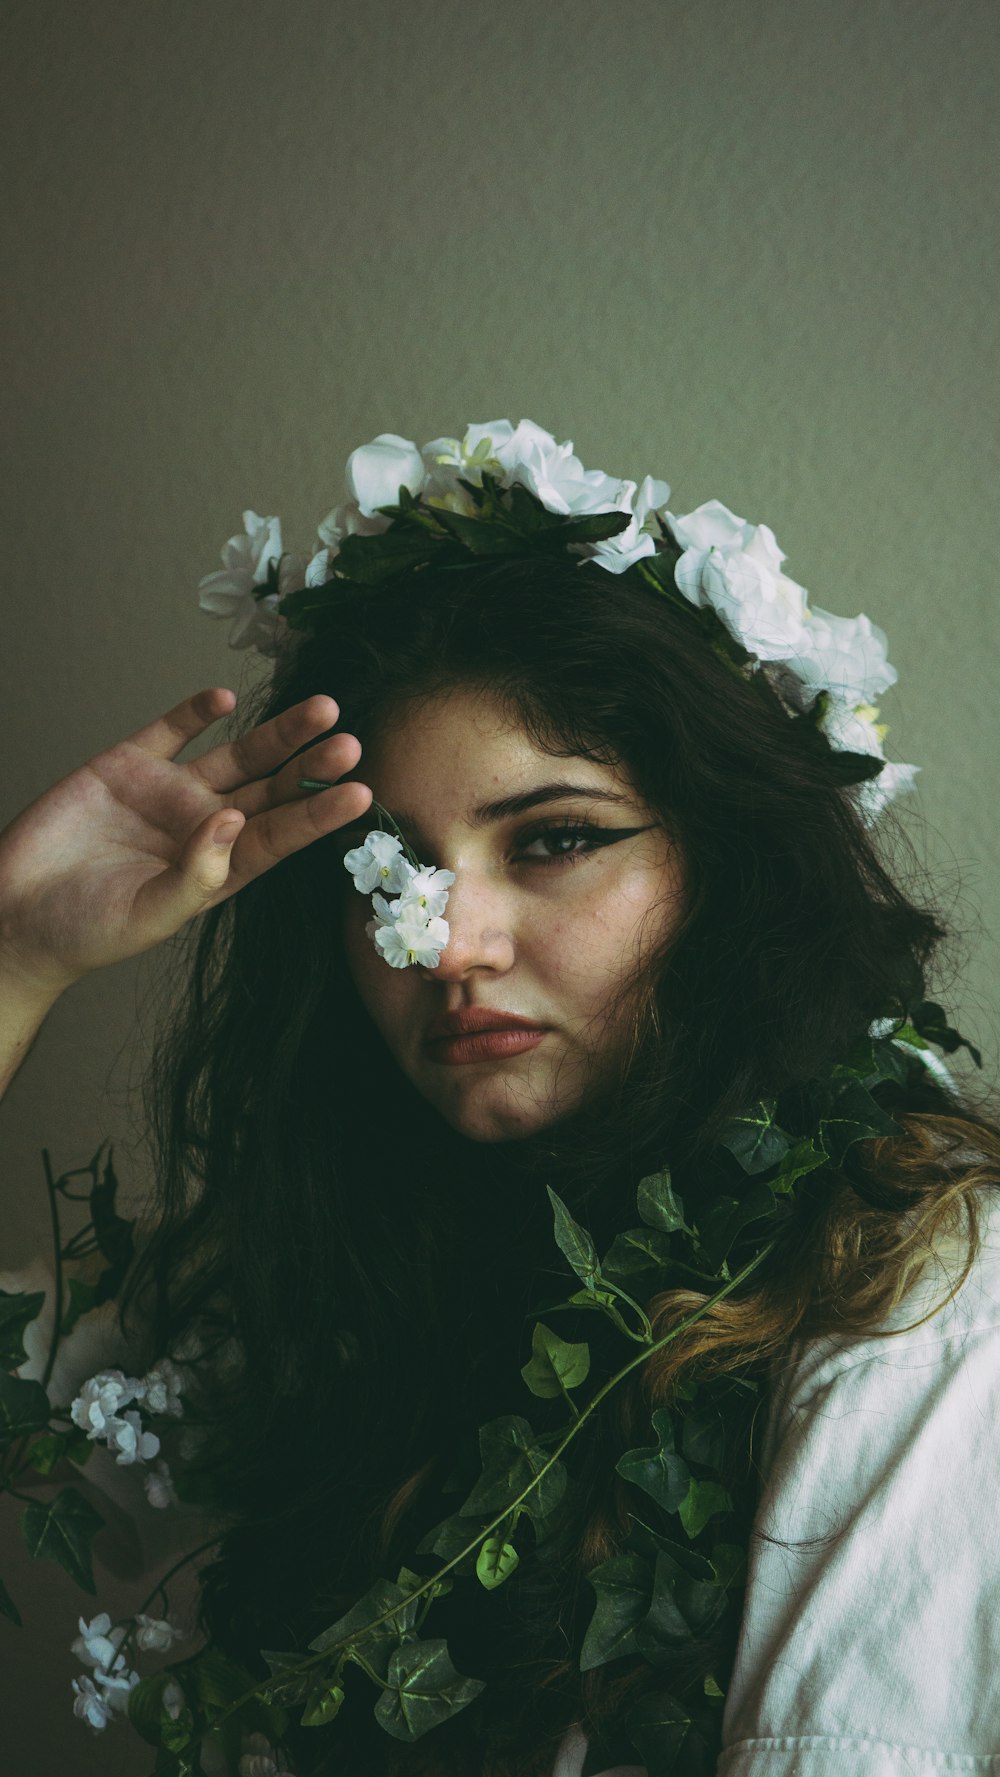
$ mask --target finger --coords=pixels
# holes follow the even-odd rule
[[[294,752],[333,726],[339,717],[339,707],[333,697],[317,693],[231,742],[210,750],[190,763],[190,769],[213,791],[224,794],[273,772]]]
[[[282,803],[303,800],[299,780],[304,776],[323,780],[325,786],[334,783],[358,764],[362,749],[355,736],[344,733],[332,736],[290,759],[282,770],[275,775],[244,785],[231,795],[231,804],[250,818]]]
[[[299,794],[299,799],[265,811],[248,821],[238,838],[232,860],[230,886],[233,890],[256,878],[279,862],[318,839],[361,819],[372,804],[372,791],[367,785],[354,781],[307,795]]]
[[[143,922],[163,936],[169,935],[218,899],[229,878],[233,847],[245,825],[245,817],[236,809],[227,809],[221,812],[215,811],[198,825],[187,840],[175,864],[146,883],[137,898],[136,912]]]
[[[228,688],[215,687],[197,692],[128,738],[132,743],[160,758],[173,759],[192,740],[235,707],[236,694]]]

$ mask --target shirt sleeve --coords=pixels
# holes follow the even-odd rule
[[[951,1302],[919,1326],[900,1331],[948,1291],[947,1265],[941,1264],[884,1326],[890,1337],[818,1342],[801,1350],[774,1391],[763,1458],[764,1480],[750,1552],[747,1595],[733,1678],[726,1704],[719,1777],[926,1777],[941,1773],[1000,1774],[1000,1235],[995,1206],[985,1218],[983,1246],[969,1277]]]

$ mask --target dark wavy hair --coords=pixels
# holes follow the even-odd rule
[[[201,920],[183,1012],[163,1034],[150,1076],[149,1111],[159,1177],[153,1229],[131,1280],[128,1303],[143,1301],[150,1352],[170,1351],[194,1325],[215,1329],[237,1359],[203,1377],[204,1441],[191,1470],[226,1534],[201,1579],[201,1627],[263,1676],[259,1648],[303,1648],[382,1574],[392,1579],[426,1531],[456,1508],[455,1478],[475,1479],[475,1429],[489,1418],[530,1407],[518,1370],[530,1355],[531,1309],[570,1290],[543,1184],[550,1181],[603,1247],[633,1222],[636,1180],[668,1159],[687,1201],[697,1206],[698,1174],[725,1120],[760,1099],[822,1075],[876,1019],[902,1013],[946,934],[939,915],[904,892],[847,789],[865,768],[832,748],[807,718],[792,718],[760,674],[744,678],[712,643],[703,616],[665,599],[631,571],[619,576],[565,558],[415,573],[371,591],[338,590],[322,631],[298,641],[241,725],[271,716],[316,692],[332,693],[363,746],[421,700],[461,685],[498,697],[543,749],[619,765],[683,850],[687,881],[684,917],[637,987],[636,1039],[618,1077],[598,1101],[526,1141],[477,1145],[449,1128],[400,1075],[358,1000],[340,947],[338,897],[352,892],[338,835],[314,841]],[[575,1720],[614,1751],[626,1701],[662,1675],[638,1659],[580,1675],[576,1661],[594,1600],[585,1572],[621,1548],[627,1526],[615,1456],[647,1432],[650,1401],[667,1399],[686,1363],[745,1372],[782,1356],[793,1336],[815,1326],[871,1326],[905,1287],[940,1228],[960,1214],[973,1250],[975,1186],[1000,1171],[997,1127],[918,1069],[909,1086],[878,1089],[906,1133],[805,1192],[766,1271],[674,1347],[657,1372],[604,1405],[575,1460],[558,1561],[526,1560],[496,1593],[464,1581],[435,1605],[428,1632],[447,1637],[458,1670],[487,1680],[475,1702],[412,1748],[391,1741],[373,1720],[374,1693],[352,1668],[342,1716],[326,1730],[293,1730],[289,1743],[303,1773],[509,1773],[549,1771],[560,1735]],[[659,1329],[684,1306],[677,1291],[647,1303]],[[970,1170],[969,1138],[986,1161]]]

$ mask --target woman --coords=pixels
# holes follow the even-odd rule
[[[201,1577],[203,1628],[261,1679],[261,1648],[303,1651],[381,1577],[436,1573],[464,1502],[484,1505],[476,1429],[530,1413],[539,1448],[630,1355],[621,1333],[658,1347],[590,1413],[566,1454],[566,1492],[545,1512],[523,1514],[488,1581],[464,1563],[427,1625],[473,1689],[415,1743],[372,1716],[386,1673],[347,1670],[334,1720],[283,1735],[295,1772],[579,1773],[621,1769],[776,1776],[992,1768],[1000,1737],[995,1560],[933,1488],[953,1454],[988,1476],[993,1437],[982,1435],[1000,1301],[990,1228],[1000,1132],[961,1101],[910,1021],[957,1045],[922,984],[944,930],[888,873],[871,823],[914,768],[885,765],[870,696],[893,682],[880,633],[858,618],[849,638],[782,573],[774,539],[715,505],[675,520],[662,483],[608,483],[534,426],[497,423],[423,448],[385,434],[348,462],[349,503],[328,521],[306,572],[256,517],[204,597],[278,658],[255,725],[186,765],[178,753],[234,707],[230,691],[199,692],[38,799],[0,839],[0,904],[8,1077],[58,992],[86,971],[153,946],[202,914],[187,1010],[161,1044],[150,1083],[161,1202],[128,1294],[151,1359],[208,1329],[227,1358],[200,1368],[201,1446],[182,1485],[224,1520],[226,1535]],[[388,900],[370,902],[371,830],[388,822],[420,862],[442,870],[421,949]],[[540,1311],[548,1327],[589,1357],[588,1387],[525,1385]],[[589,1231],[603,1267],[595,1282],[571,1237],[553,1238],[553,1200]],[[575,1307],[557,1316],[576,1251]]]

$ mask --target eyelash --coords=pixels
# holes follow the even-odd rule
[[[530,864],[541,864],[546,866],[555,864],[574,863],[598,850],[641,832],[644,828],[611,829],[599,827],[583,821],[555,821],[547,824],[536,826],[520,838],[517,849],[520,853],[541,838],[570,835],[590,842],[586,849],[521,859]]]

